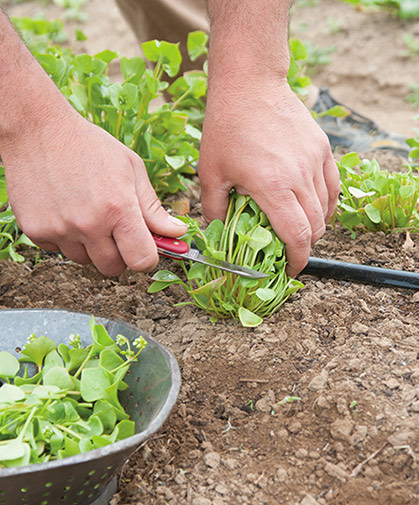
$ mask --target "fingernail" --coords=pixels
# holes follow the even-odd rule
[[[170,215],[169,214],[168,218],[171,222],[180,228],[184,229],[187,228],[186,224],[181,221],[175,217]]]

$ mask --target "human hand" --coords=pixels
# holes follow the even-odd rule
[[[20,227],[31,240],[44,249],[61,252],[71,260],[83,264],[93,262],[99,271],[108,276],[120,275],[127,267],[139,271],[149,271],[158,264],[157,249],[149,231],[176,238],[186,232],[186,225],[165,212],[149,181],[144,164],[138,156],[105,131],[83,119],[67,104],[45,118],[41,118],[35,133],[14,137],[2,146],[2,156],[6,171],[6,181],[9,200]]]
[[[232,86],[215,79],[209,91],[200,153],[199,174],[201,183],[203,211],[207,220],[224,219],[227,208],[230,188],[234,187],[239,193],[250,195],[267,215],[277,235],[286,244],[287,272],[291,277],[297,275],[307,263],[311,246],[325,233],[325,224],[334,212],[340,189],[339,174],[331,152],[327,137],[314,121],[309,111],[291,90],[285,80],[268,84],[258,81],[253,84],[249,80]]]

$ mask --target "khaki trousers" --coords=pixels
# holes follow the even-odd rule
[[[192,31],[201,30],[209,33],[209,24],[205,0],[115,0],[126,20],[135,33],[139,43],[154,39],[167,41],[176,43],[180,41],[180,48],[183,58],[182,71],[200,68],[200,62],[190,62],[186,48],[187,34]]]

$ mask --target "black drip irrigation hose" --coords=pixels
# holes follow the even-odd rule
[[[381,286],[419,290],[419,273],[400,270],[396,270],[377,267],[367,265],[357,264],[333,260],[310,257],[307,265],[300,274],[315,275],[313,276],[330,278],[363,283]]]

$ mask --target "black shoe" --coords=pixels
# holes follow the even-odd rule
[[[410,149],[406,142],[406,137],[381,130],[376,123],[348,107],[343,105],[350,113],[348,116],[341,118],[327,116],[316,118],[317,123],[324,130],[328,137],[332,150],[338,148],[350,151],[361,152],[378,149],[381,150],[390,150],[404,157],[408,158]],[[336,105],[342,105],[335,100],[330,94],[328,88],[320,88],[319,96],[313,108],[315,112],[320,113],[325,111]]]

